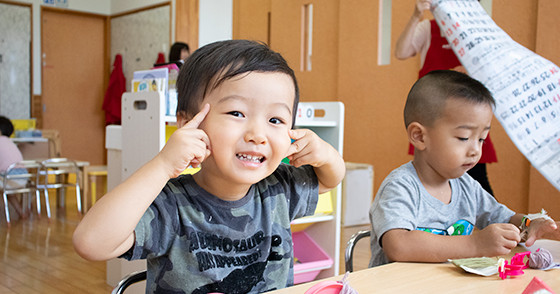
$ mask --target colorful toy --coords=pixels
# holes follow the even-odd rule
[[[520,253],[516,253],[511,259],[509,264],[507,260],[501,259],[498,261],[498,271],[500,279],[504,279],[510,276],[514,276],[512,277],[518,276],[524,274],[523,269],[528,268],[528,260],[524,263],[524,258],[532,253],[528,251]]]

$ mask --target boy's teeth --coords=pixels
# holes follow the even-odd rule
[[[241,159],[251,161],[257,162],[261,162],[262,161],[262,157],[258,156],[255,156],[243,154],[238,154],[238,157]]]

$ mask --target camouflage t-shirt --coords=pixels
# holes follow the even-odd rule
[[[224,201],[210,194],[198,186],[190,175],[184,175],[169,181],[161,192],[145,213],[135,229],[136,238],[134,246],[121,257],[128,259],[147,259],[147,293],[206,293],[210,292],[233,293],[259,293],[293,285],[293,251],[290,223],[295,218],[313,214],[318,200],[318,183],[317,178],[311,166],[296,168],[282,163],[273,174],[252,186],[245,197],[236,201]]]

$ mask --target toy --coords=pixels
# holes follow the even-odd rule
[[[528,261],[524,263],[524,257],[529,255],[532,253],[529,251],[520,253],[516,253],[511,259],[509,264],[507,260],[501,259],[498,261],[498,271],[500,279],[504,279],[510,276],[518,276],[524,274],[523,269],[528,268]]]

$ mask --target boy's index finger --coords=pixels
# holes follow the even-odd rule
[[[295,153],[300,152],[302,148],[301,143],[298,143],[298,140],[304,137],[306,133],[304,129],[291,129],[293,130],[289,130],[289,135],[290,137],[293,141],[290,145],[286,156],[290,156],[294,154]]]
[[[291,139],[296,140],[300,139],[305,136],[305,130],[301,129],[293,129],[289,131],[289,135]]]
[[[198,128],[199,126],[204,120],[206,116],[209,112],[210,106],[207,102],[202,108],[199,113],[198,113],[189,121],[181,128]]]

